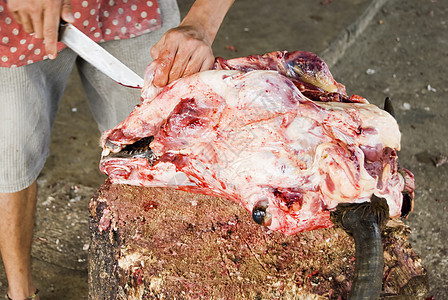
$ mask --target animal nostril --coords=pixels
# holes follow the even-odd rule
[[[263,226],[267,226],[271,225],[272,220],[272,216],[268,210],[268,201],[264,200],[262,200],[255,205],[252,211],[252,217],[255,222]]]

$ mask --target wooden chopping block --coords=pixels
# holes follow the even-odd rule
[[[91,243],[89,254],[89,299],[346,299],[351,283],[354,267],[354,245],[352,239],[343,230],[335,228],[317,230],[289,236],[268,230],[256,224],[248,212],[235,203],[219,198],[163,188],[148,188],[104,183],[92,199],[90,205],[90,221]],[[409,228],[400,221],[390,221],[384,233],[385,265],[383,285],[383,299],[425,299],[428,293],[427,275],[419,257],[413,250],[407,240]]]

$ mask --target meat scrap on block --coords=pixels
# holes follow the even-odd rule
[[[271,229],[288,234],[332,226],[329,213],[341,203],[367,203],[373,195],[386,200],[391,218],[409,212],[413,196],[413,174],[397,166],[397,152],[400,148],[400,132],[397,122],[390,114],[357,95],[348,96],[343,85],[335,81],[325,63],[312,52],[292,52],[275,52],[227,60],[218,58],[213,69],[182,78],[161,89],[152,85],[154,66],[150,65],[146,71],[141,104],[137,106],[125,121],[104,133],[102,140],[103,149],[100,169],[109,176],[110,182],[142,186],[167,187],[226,198],[237,202],[253,215],[255,221]]]

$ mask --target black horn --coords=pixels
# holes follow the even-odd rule
[[[385,99],[384,106],[384,110],[390,114],[391,116],[395,118],[395,114],[391,98],[390,97],[386,97]]]
[[[357,203],[342,203],[338,205],[335,211],[331,212],[331,218],[334,224],[340,226],[354,238],[355,246],[355,273],[349,297],[350,300],[369,299],[379,299],[382,288],[384,261],[383,249],[381,237],[381,231],[385,224],[389,218],[389,208],[385,199],[372,196],[371,202]]]

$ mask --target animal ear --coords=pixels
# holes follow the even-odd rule
[[[392,101],[390,97],[386,97],[385,99],[384,106],[384,110],[390,114],[391,116],[395,118],[395,115],[393,106]]]

